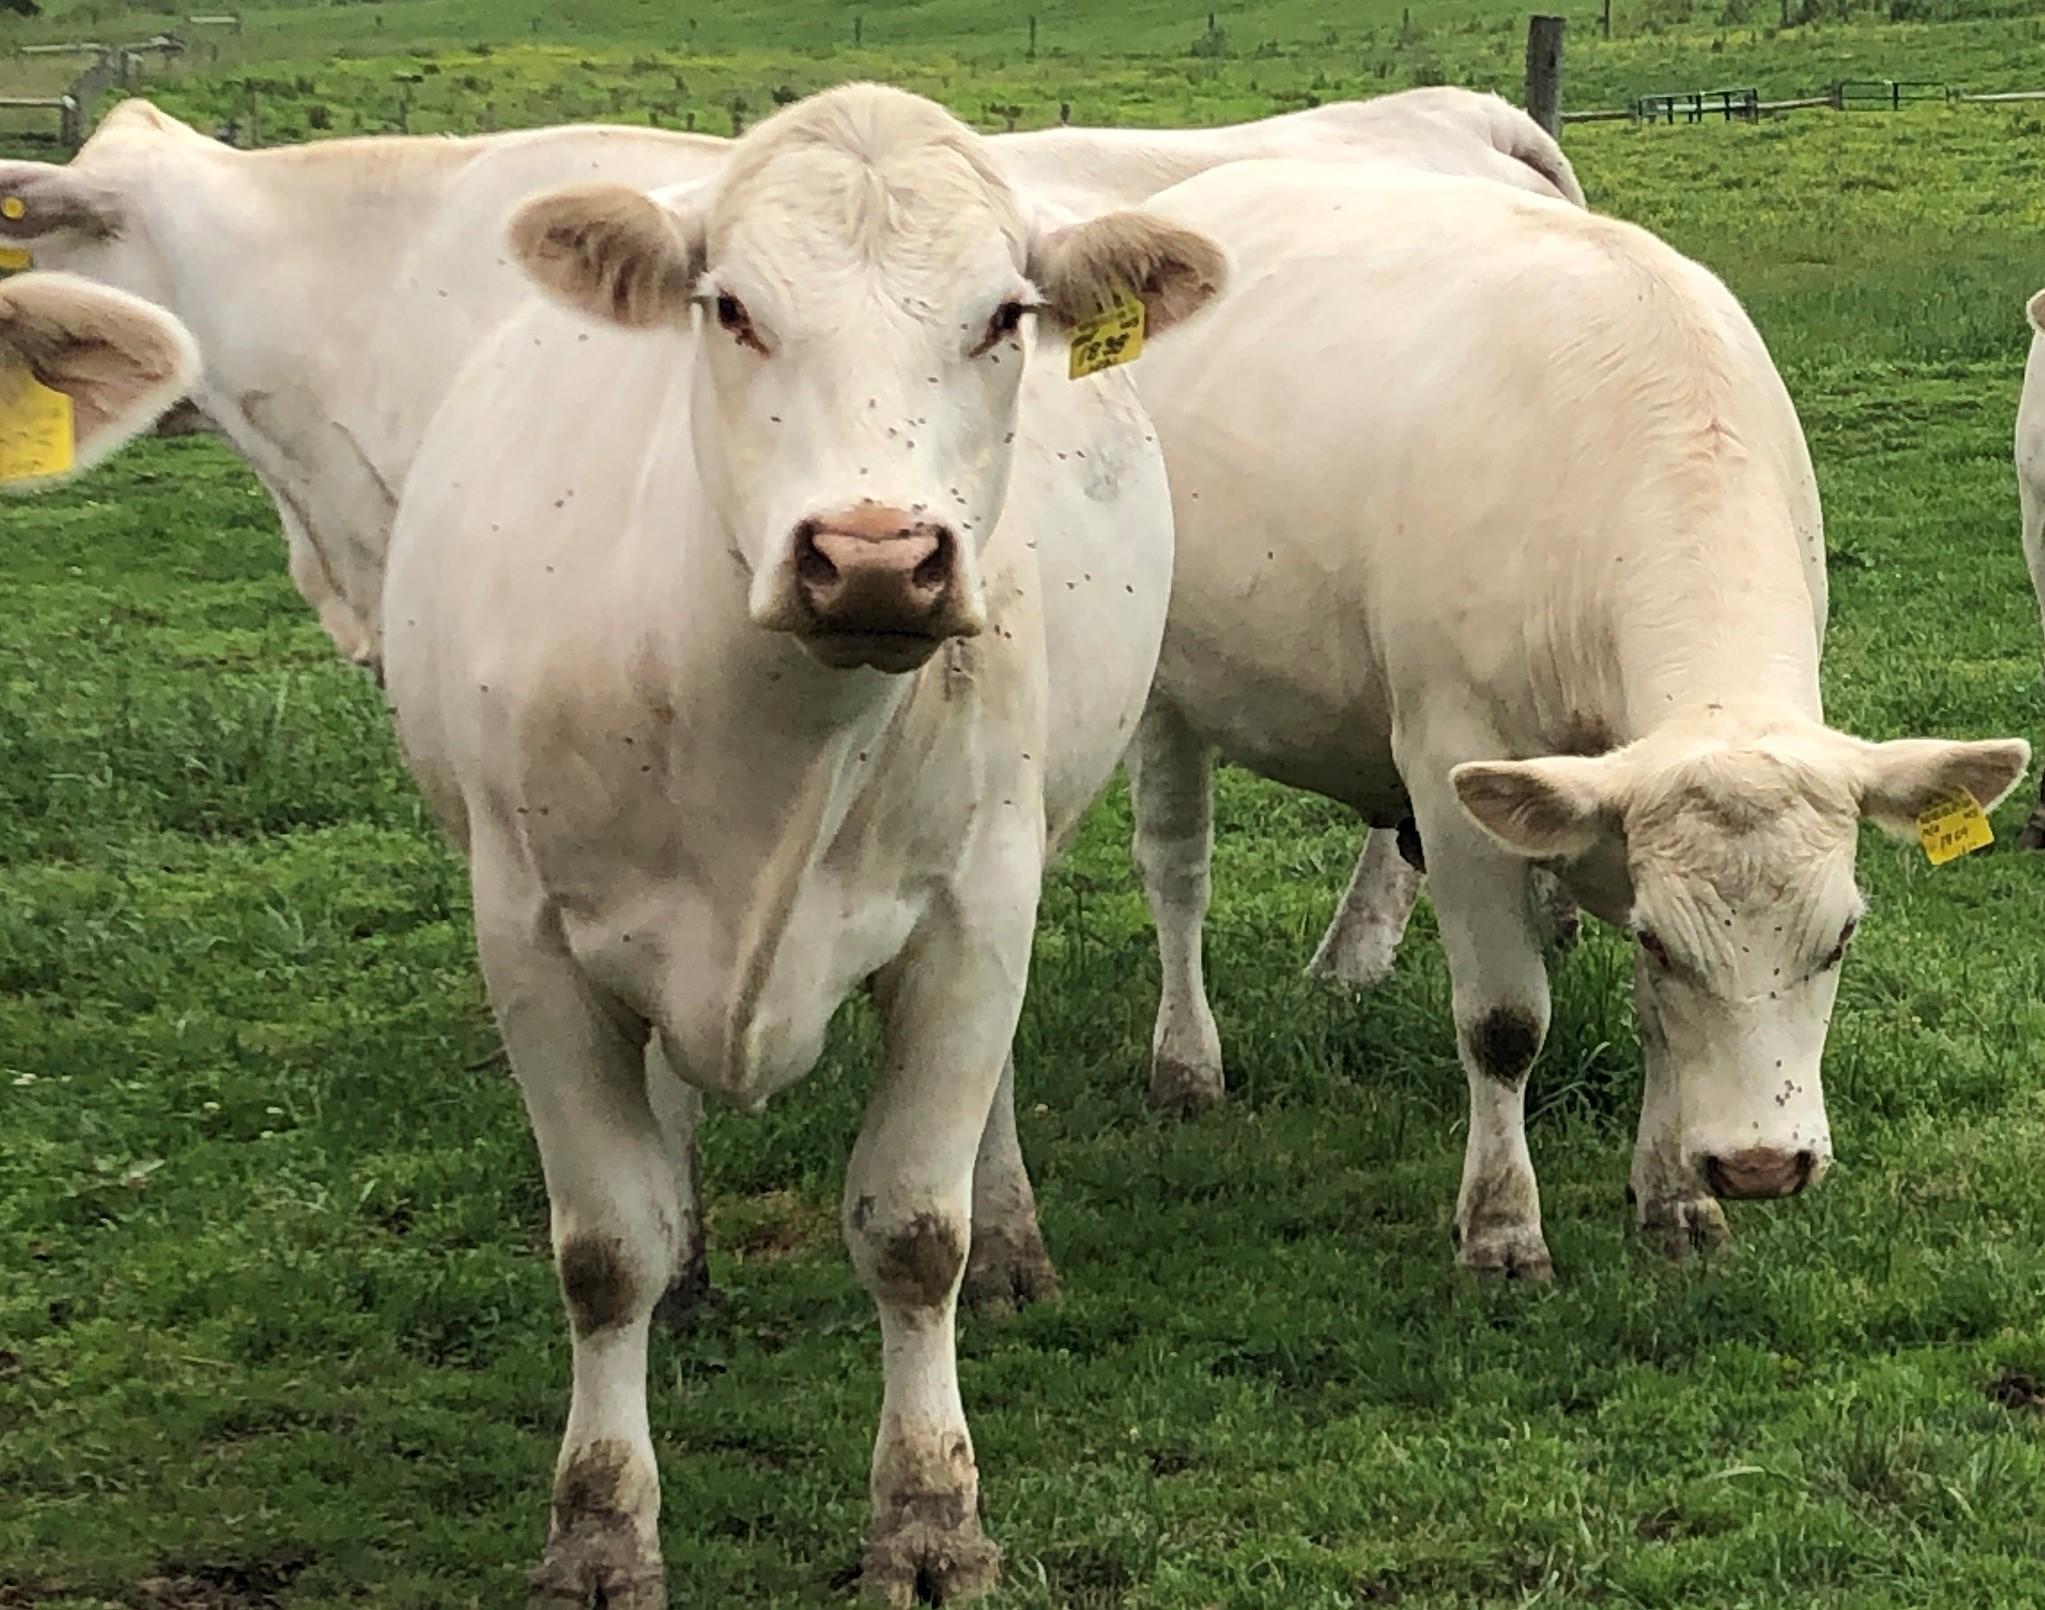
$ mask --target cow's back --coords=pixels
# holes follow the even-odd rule
[[[1526,688],[1521,622],[1536,614],[1592,619],[1598,593],[1652,532],[1686,517],[1681,437],[1722,424],[1749,448],[1753,497],[1788,512],[1804,551],[1799,590],[1820,627],[1825,609],[1821,535],[1809,462],[1789,399],[1738,304],[1706,273],[1635,228],[1488,184],[1272,162],[1219,170],[1155,198],[1156,210],[1212,232],[1236,254],[1236,282],[1201,344],[1159,353],[1138,376],[1172,466],[1180,565],[1159,681],[1227,753],[1267,774],[1378,809],[1399,681],[1424,669],[1484,688]],[[1602,645],[1570,643],[1562,652],[1589,658]]]

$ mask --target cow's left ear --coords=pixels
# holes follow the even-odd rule
[[[1153,214],[1123,210],[1038,234],[1032,243],[1027,272],[1045,299],[1040,316],[1063,328],[1109,310],[1120,291],[1133,292],[1145,305],[1145,335],[1159,335],[1185,320],[1226,288],[1230,267],[1223,249],[1207,236]]]
[[[49,474],[25,473],[7,484],[14,488],[33,488],[90,466],[148,427],[196,383],[202,366],[190,333],[169,313],[136,297],[60,273],[31,273],[0,282],[0,412],[27,438],[47,441],[62,421],[36,417],[41,387],[68,398],[70,418],[69,470]]]
[[[1909,841],[1917,836],[1916,819],[1927,810],[1963,789],[1986,811],[2001,802],[2022,778],[2030,759],[2030,745],[2023,739],[1964,741],[1907,739],[1861,745],[1858,788],[1863,815],[1892,835]]]
[[[511,250],[524,271],[545,291],[592,317],[627,328],[646,329],[678,322],[686,315],[705,262],[702,214],[686,199],[656,200],[643,192],[615,184],[587,184],[549,192],[523,203],[512,216],[509,227]]]

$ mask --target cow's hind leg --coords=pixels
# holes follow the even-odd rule
[[[1458,1050],[1469,1090],[1469,1123],[1463,1172],[1453,1229],[1459,1264],[1478,1272],[1526,1280],[1547,1280],[1553,1269],[1542,1231],[1539,1193],[1525,1135],[1525,1086],[1549,1022],[1550,998],[1527,862],[1495,846],[1463,812],[1446,780],[1459,755],[1406,769],[1408,778],[1428,777],[1435,784],[1414,800],[1426,848],[1430,891],[1450,972]]]
[[[1060,1283],[1039,1230],[1034,1192],[1020,1152],[1015,1116],[1013,1053],[1006,1062],[975,1160],[972,1205],[971,1247],[960,1295],[977,1312],[989,1318],[1004,1317],[1023,1305],[1056,1297]]]
[[[663,1148],[674,1180],[674,1193],[679,1209],[675,1230],[675,1264],[673,1274],[655,1309],[655,1319],[671,1332],[684,1335],[695,1326],[712,1297],[701,1195],[698,1132],[703,1113],[702,1094],[675,1075],[664,1056],[658,1035],[649,1037],[645,1060],[649,1104],[660,1127]]]
[[[1215,1105],[1225,1094],[1219,1036],[1204,987],[1202,931],[1211,889],[1211,753],[1174,709],[1153,699],[1127,756],[1135,821],[1133,852],[1157,933],[1162,975],[1162,990],[1153,1039],[1149,1095],[1153,1104],[1166,1112],[1193,1113]]]
[[[919,1602],[949,1603],[985,1592],[998,1578],[999,1552],[981,1530],[977,1468],[959,1390],[955,1344],[956,1300],[968,1256],[975,1160],[1019,1013],[1034,906],[1034,887],[985,893],[1002,915],[982,924],[966,911],[939,912],[876,984],[884,1015],[887,1058],[846,1173],[843,1229],[855,1267],[879,1310],[885,1393],[871,1470],[872,1523],[860,1578],[865,1598],[901,1610]]]
[[[535,1131],[549,1192],[554,1251],[572,1335],[573,1383],[567,1425],[555,1473],[548,1540],[541,1565],[529,1575],[530,1610],[666,1610],[664,1577],[657,1535],[659,1484],[646,1411],[646,1359],[650,1316],[673,1274],[680,1205],[647,1090],[643,1027],[591,989],[534,901],[516,901],[491,894],[489,872],[477,866],[477,944],[504,1040]]]
[[[1377,984],[1390,974],[1420,888],[1421,874],[1400,854],[1394,832],[1374,828],[1369,834],[1335,916],[1309,964],[1308,973],[1361,989]]]

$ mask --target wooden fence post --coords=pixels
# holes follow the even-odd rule
[[[1612,0],[1603,0],[1601,23],[1602,27],[1602,36],[1608,41],[1612,35]]]
[[[1560,98],[1565,20],[1560,16],[1535,15],[1529,18],[1526,61],[1525,107],[1530,116],[1553,137],[1560,134]]]

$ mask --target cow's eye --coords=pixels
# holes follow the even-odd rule
[[[1010,299],[1000,305],[990,319],[983,337],[973,352],[974,356],[982,355],[1003,341],[1012,338],[1019,330],[1024,316],[1030,310],[1028,305],[1019,299]]]
[[[1666,970],[1671,966],[1670,958],[1666,948],[1659,936],[1650,929],[1642,928],[1636,930],[1635,937],[1643,953],[1661,969]]]
[[[1827,971],[1840,965],[1858,925],[1858,918],[1850,918],[1843,925],[1835,945],[1820,965],[1818,972]]]
[[[714,299],[714,311],[718,324],[742,345],[764,355],[767,349],[754,330],[750,314],[739,299],[728,292],[721,292]]]

